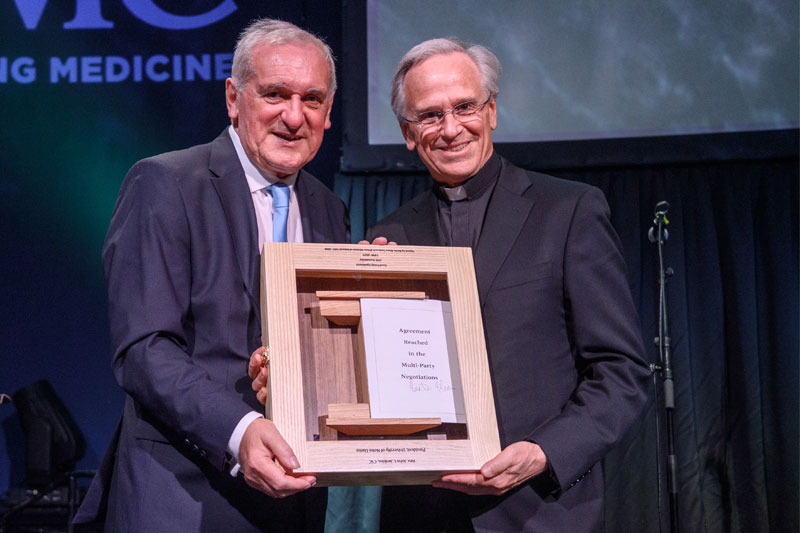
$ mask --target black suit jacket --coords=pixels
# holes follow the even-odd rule
[[[503,159],[502,170],[489,203],[478,244],[473,252],[501,441],[503,446],[525,439],[540,444],[548,459],[552,475],[539,476],[503,497],[469,498],[430,488],[423,489],[386,488],[381,522],[384,529],[437,529],[440,516],[453,528],[463,528],[468,510],[475,528],[499,531],[602,531],[603,487],[599,461],[622,436],[644,405],[649,368],[645,362],[638,318],[631,297],[618,239],[611,225],[608,206],[597,188],[519,169]],[[370,232],[369,239],[382,235],[401,244],[439,245],[437,199],[430,190],[382,220]],[[426,499],[449,510],[423,511],[408,513],[410,502]]]
[[[227,444],[237,422],[250,410],[262,411],[247,377],[249,354],[261,344],[259,260],[256,219],[248,185],[227,130],[211,143],[142,160],[133,166],[123,183],[104,246],[103,261],[107,285],[115,378],[127,394],[122,426],[79,514],[78,521],[91,519],[107,497],[107,531],[221,531],[322,529],[326,493],[321,489],[277,501],[247,487],[241,478],[230,477]],[[301,170],[296,185],[305,242],[350,242],[347,215],[343,203],[311,175]]]

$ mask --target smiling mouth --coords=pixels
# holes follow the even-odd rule
[[[279,132],[273,132],[274,135],[286,141],[296,141],[302,139],[302,137],[293,135],[287,133]]]
[[[441,150],[449,152],[458,152],[464,149],[468,144],[469,143],[465,142],[460,144],[452,146],[449,146],[441,148]]]

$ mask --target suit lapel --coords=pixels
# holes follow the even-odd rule
[[[209,169],[216,177],[210,178],[222,204],[231,234],[238,263],[246,289],[259,315],[260,313],[260,291],[259,252],[257,248],[257,227],[252,200],[242,167],[226,129],[223,133],[212,142],[209,164]],[[260,325],[260,315],[258,319]]]
[[[325,213],[327,208],[325,205],[320,205],[321,200],[320,195],[315,194],[314,185],[313,181],[307,178],[311,176],[305,177],[307,172],[301,169],[296,180],[295,187],[301,218],[303,237],[304,242],[310,243],[317,242],[325,242],[329,239],[315,230],[314,219],[316,214],[321,213]]]
[[[522,195],[532,185],[525,171],[503,159],[503,167],[489,203],[479,241],[474,253],[474,259],[480,299],[482,305],[494,279],[516,240],[529,215],[534,203],[533,199]]]
[[[433,192],[429,190],[424,194],[411,206],[416,215],[413,221],[404,224],[404,228],[408,242],[417,245],[422,245],[433,246],[442,245],[439,235],[439,223],[437,218],[438,210],[437,200]]]

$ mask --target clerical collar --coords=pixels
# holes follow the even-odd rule
[[[443,200],[450,202],[465,200],[473,200],[483,195],[490,187],[499,175],[501,168],[501,162],[499,157],[495,151],[480,170],[476,174],[460,185],[456,187],[447,187],[439,184],[435,184],[434,189],[435,193]]]

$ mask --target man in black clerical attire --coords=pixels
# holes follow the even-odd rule
[[[483,46],[468,46],[455,39],[433,39],[412,48],[400,62],[393,79],[392,104],[409,150],[416,150],[435,182],[433,187],[378,223],[367,238],[384,237],[399,244],[469,246],[473,251],[502,449],[479,473],[446,474],[431,487],[385,487],[380,527],[384,530],[432,530],[473,528],[488,531],[603,531],[603,478],[600,462],[636,418],[645,402],[648,368],[619,242],[609,219],[609,209],[602,193],[596,188],[518,168],[494,152],[491,132],[496,128],[499,61]]]

